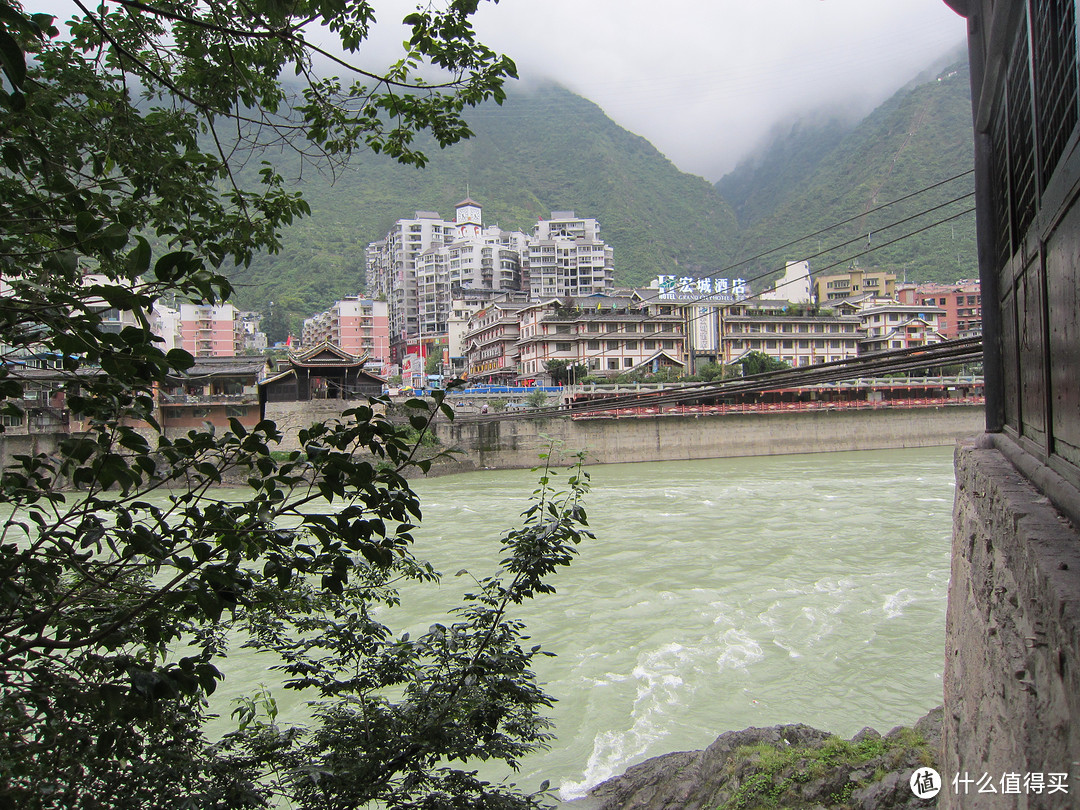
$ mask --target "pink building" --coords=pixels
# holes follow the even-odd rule
[[[348,354],[356,356],[368,355],[369,359],[387,362],[389,358],[389,327],[388,306],[386,302],[350,296],[333,304],[330,309],[304,321],[302,336],[302,345],[309,348],[325,343],[333,344]]]
[[[195,357],[232,357],[242,354],[243,340],[238,310],[231,304],[223,304],[215,306],[183,303],[180,309],[180,331],[182,348]]]
[[[946,339],[968,337],[981,335],[982,327],[981,311],[982,307],[980,282],[976,280],[960,280],[953,284],[925,283],[898,290],[900,300],[904,303],[916,304],[944,309],[944,313],[939,320],[939,330]]]

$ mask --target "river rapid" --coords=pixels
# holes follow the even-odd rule
[[[550,750],[531,756],[510,780],[531,791],[546,778],[566,801],[643,759],[671,751],[703,748],[724,731],[799,721],[849,737],[866,725],[883,730],[910,723],[941,702],[945,611],[954,484],[951,447],[902,450],[593,466],[586,511],[596,538],[581,545],[579,559],[553,579],[559,593],[538,598],[518,614],[527,621],[533,641],[558,654],[537,662],[540,679],[558,700],[552,713],[558,738]],[[517,522],[540,473],[519,470],[468,473],[410,482],[421,495],[424,516],[415,551],[446,574],[439,586],[410,589],[387,623],[401,631],[416,631],[445,618],[468,583],[452,575],[463,567],[482,577],[496,565],[500,534]],[[228,699],[277,680],[262,662],[238,650],[228,661],[226,682],[215,697],[226,726]],[[282,695],[283,720],[302,720],[304,707]]]

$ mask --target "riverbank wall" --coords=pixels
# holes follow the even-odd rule
[[[944,682],[944,776],[947,783],[954,777],[978,779],[989,773],[996,784],[1003,774],[1037,774],[1040,779],[1065,783],[1068,792],[1024,790],[1024,795],[979,793],[965,784],[958,790],[946,790],[940,806],[951,810],[970,807],[991,810],[1080,808],[1080,767],[1076,761],[1080,741],[1080,621],[1080,507],[1071,490],[1050,468],[1036,464],[1002,434],[985,434],[957,447],[952,565],[947,613]]]
[[[954,445],[958,439],[982,433],[984,422],[982,406],[956,405],[914,409],[825,410],[714,415],[669,415],[641,418],[602,418],[572,419],[564,415],[534,418],[440,420],[434,427],[442,445],[460,451],[460,458],[482,469],[535,468],[541,453],[584,454],[586,464],[700,459]]]

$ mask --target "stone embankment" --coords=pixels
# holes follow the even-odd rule
[[[667,754],[646,761],[595,787],[581,803],[582,810],[733,810],[741,808],[784,808],[788,810],[885,810],[932,807],[936,799],[918,799],[909,786],[912,772],[928,766],[939,770],[943,709],[939,707],[920,719],[913,728],[897,727],[883,736],[868,727],[847,741],[805,725],[784,725],[725,733],[704,750]]]
[[[483,469],[534,468],[539,455],[560,448],[568,453],[584,452],[586,463],[607,463],[721,458],[864,450],[875,450],[954,445],[958,439],[982,433],[986,422],[982,405],[956,405],[926,408],[889,408],[858,410],[828,410],[750,414],[663,416],[642,418],[574,419],[562,414],[535,418],[502,418],[442,420],[434,424],[441,446],[461,450],[462,458]]]

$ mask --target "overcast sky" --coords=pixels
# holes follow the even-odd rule
[[[490,45],[516,59],[522,78],[550,77],[600,105],[616,123],[647,138],[682,170],[716,180],[756,146],[774,125],[800,112],[825,106],[846,107],[865,114],[925,68],[966,41],[966,24],[940,0],[545,0],[503,0],[497,5],[484,3],[476,26]]]
[[[965,23],[940,0],[543,0],[503,0],[497,4],[483,1],[475,25],[486,43],[516,60],[523,82],[552,79],[596,103],[619,125],[647,138],[681,169],[715,181],[753,150],[777,123],[786,122],[798,114],[829,106],[864,115],[919,72],[965,42]],[[371,0],[381,23],[363,61],[372,67],[406,36],[397,22],[416,5],[417,0]],[[69,0],[24,0],[27,10],[48,10],[62,15],[72,7]]]

